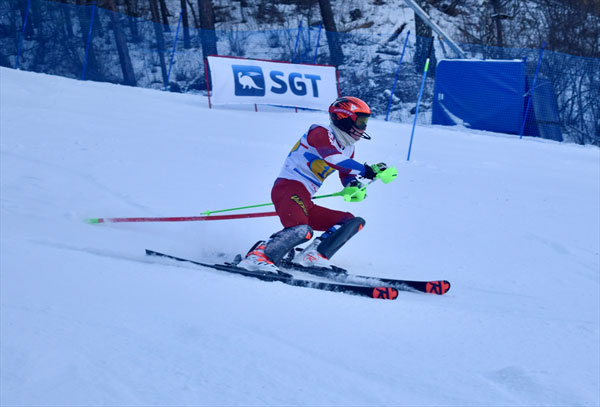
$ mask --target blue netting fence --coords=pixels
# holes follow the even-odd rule
[[[342,93],[357,96],[369,102],[376,116],[386,117],[390,95],[392,102],[388,120],[410,123],[413,119],[430,38],[409,37],[394,93],[391,94],[406,33],[382,34],[331,33],[318,26],[265,31],[205,31],[192,27],[167,26],[88,5],[77,6],[42,0],[1,0],[0,5],[0,65],[25,70],[80,79],[85,66],[85,79],[90,80],[182,92],[206,92],[204,52],[222,55],[303,63],[333,64],[338,66]],[[557,121],[565,140],[582,144],[600,144],[600,59],[580,57],[545,50],[539,72],[539,83],[550,83],[556,108],[558,115]],[[531,80],[536,70],[540,49],[502,48],[465,44],[459,44],[469,58],[526,60],[527,72]],[[418,116],[421,123],[430,123],[436,60],[457,58],[447,45],[435,39],[432,58]],[[206,46],[211,38],[215,40],[216,49]],[[94,17],[90,36],[90,24],[93,12]]]

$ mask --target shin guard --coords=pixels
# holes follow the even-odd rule
[[[311,227],[305,224],[287,228],[286,228],[272,235],[266,244],[265,253],[277,266],[288,251],[294,247],[311,239],[313,235],[313,231]]]
[[[329,259],[355,234],[362,229],[366,222],[362,217],[355,217],[340,225],[335,225],[318,238],[322,241],[317,248],[317,251],[326,258]]]

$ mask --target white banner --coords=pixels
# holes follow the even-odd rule
[[[209,56],[208,60],[211,76],[210,98],[212,103],[217,105],[228,104],[266,104],[307,108],[321,110],[327,110],[329,106],[338,96],[336,68],[332,66],[307,65],[237,58]]]

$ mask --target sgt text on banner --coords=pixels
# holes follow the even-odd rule
[[[338,89],[336,67],[330,66],[301,64],[216,56],[208,56],[208,60],[211,79],[210,94],[212,103],[216,105],[231,104],[265,104],[306,108],[321,110],[327,110],[329,106],[338,96]]]

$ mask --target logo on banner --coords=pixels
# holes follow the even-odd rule
[[[265,80],[261,67],[256,66],[236,65],[232,65],[234,75],[235,87],[234,91],[236,96],[265,96]]]

